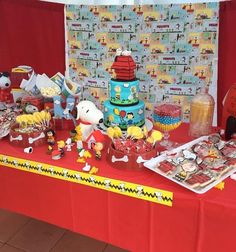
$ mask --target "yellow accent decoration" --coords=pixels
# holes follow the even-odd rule
[[[73,182],[116,193],[152,202],[162,204],[168,206],[172,206],[173,198],[173,194],[172,192],[155,188],[136,184],[123,181],[90,174],[52,165],[23,159],[0,154],[0,165],[7,167],[13,168],[19,170],[33,173],[61,180]]]
[[[221,182],[215,186],[216,189],[223,190],[224,188],[225,182],[221,181],[223,182]]]

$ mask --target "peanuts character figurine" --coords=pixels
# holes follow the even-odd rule
[[[95,155],[96,159],[100,160],[102,155],[101,151],[102,151],[104,147],[103,143],[99,142],[96,142],[93,147],[94,152],[95,150]]]
[[[65,142],[62,140],[57,142],[58,146],[58,150],[59,150],[61,155],[59,156],[63,157],[65,154],[64,147],[65,149]]]
[[[79,102],[77,106],[76,105],[77,111],[77,116],[76,120],[79,120],[78,123],[80,130],[82,134],[82,141],[86,141],[92,132],[93,132],[96,125],[103,122],[103,112],[97,108],[95,104],[93,102],[86,100],[82,100],[84,101]]]
[[[49,128],[46,132],[48,147],[48,152],[50,155],[51,151],[52,153],[53,147],[55,144],[55,134],[54,130],[50,129]]]

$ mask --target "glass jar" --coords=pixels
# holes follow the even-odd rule
[[[200,93],[195,95],[192,100],[190,106],[190,120],[189,135],[193,137],[199,137],[204,135],[208,135],[210,134],[212,130],[212,126],[214,109],[214,103],[215,105],[214,99],[208,92],[208,88],[202,88]]]

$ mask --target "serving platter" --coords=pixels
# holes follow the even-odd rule
[[[236,170],[236,140],[225,141],[220,139],[220,137],[216,135],[211,135],[209,136],[204,136],[187,143],[169,151],[164,152],[163,154],[144,163],[145,167],[166,178],[196,193],[202,194],[206,192],[234,173]]]

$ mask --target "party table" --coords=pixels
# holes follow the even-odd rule
[[[36,147],[31,155],[24,153],[22,148],[11,146],[7,138],[0,140],[0,207],[51,223],[121,247],[130,251],[150,252],[170,252],[174,251],[189,252],[196,251],[200,252],[223,251],[231,252],[236,251],[235,239],[236,227],[236,199],[235,194],[236,182],[229,178],[225,180],[225,187],[223,191],[214,188],[204,194],[196,194],[146,169],[142,171],[130,171],[114,168],[107,163],[105,151],[101,160],[92,159],[87,161],[99,169],[98,174],[91,175],[82,171],[83,164],[76,163],[77,155],[75,148],[58,161],[52,160],[50,155],[46,154],[47,146]],[[181,143],[191,140],[187,135],[187,125],[183,125],[171,134],[171,138]],[[57,132],[57,140],[68,138],[68,132]]]

